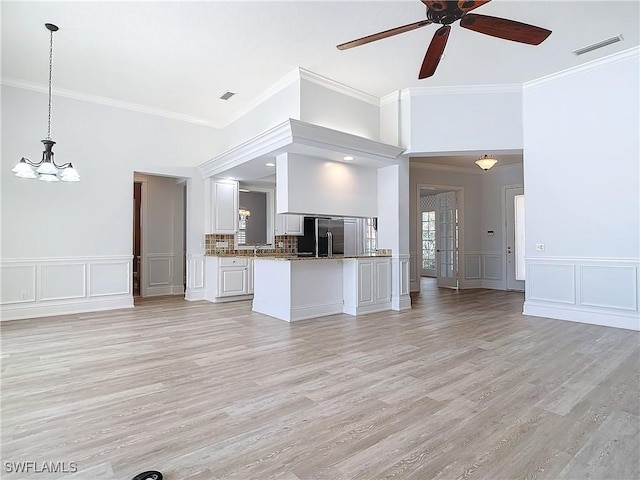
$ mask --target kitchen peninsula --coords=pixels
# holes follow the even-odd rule
[[[289,322],[343,313],[354,315],[387,310],[391,310],[391,256],[384,254],[372,254],[355,256],[309,257],[286,256],[260,257],[254,258],[254,287],[253,310]]]

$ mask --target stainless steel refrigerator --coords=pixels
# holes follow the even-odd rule
[[[301,255],[310,255],[322,257],[344,254],[344,221],[342,218],[320,217],[304,217],[304,236],[298,238],[298,253]]]

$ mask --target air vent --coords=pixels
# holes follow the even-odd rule
[[[618,42],[624,40],[621,34],[616,36],[585,47],[576,50],[572,52],[577,56],[581,55],[586,53]]]
[[[219,97],[219,98],[223,100],[228,100],[233,96],[236,94],[233,92],[228,91]]]

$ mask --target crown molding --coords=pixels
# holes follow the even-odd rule
[[[389,105],[387,104],[399,102],[406,99],[410,98],[410,94],[409,89],[405,89],[401,90],[395,91],[380,98],[380,106]]]
[[[640,46],[635,46],[620,52],[579,65],[527,82],[523,84],[523,89],[531,88],[560,80],[569,77],[590,71],[633,58],[637,58],[640,54]]]
[[[207,161],[197,167],[203,177],[208,177],[217,175],[242,164],[249,160],[262,156],[284,147],[292,142],[292,135],[290,125],[290,119],[234,147]]]
[[[380,106],[380,98],[349,86],[329,78],[302,68],[298,68],[300,79],[313,83],[336,92],[353,98],[370,104],[376,106]]]
[[[52,88],[52,95],[122,109],[166,118],[213,128],[220,129],[221,126],[206,119],[161,109],[146,106],[138,104],[90,94],[83,93],[65,89],[56,88]],[[48,85],[44,85],[32,82],[25,81],[10,77],[2,77],[0,83],[3,85],[43,93],[48,93]]]
[[[217,156],[197,167],[203,177],[209,177],[219,175],[233,168],[267,155],[276,156],[282,153],[289,152],[316,157],[321,156],[330,156],[334,151],[342,154],[352,154],[380,164],[389,165],[397,162],[397,158],[403,151],[402,147],[381,143],[376,141],[328,128],[293,119],[288,120]]]
[[[450,86],[428,87],[412,87],[405,89],[407,93],[410,97],[440,95],[454,95],[477,94],[489,94],[512,93],[522,93],[522,85],[518,84],[493,84],[491,85],[466,85]]]

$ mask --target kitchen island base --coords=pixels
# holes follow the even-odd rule
[[[391,262],[389,257],[362,256],[364,257],[287,259],[283,258],[256,258],[254,262],[254,288],[253,311],[265,314],[289,322],[343,313],[355,315],[391,310]]]
[[[253,311],[265,314],[288,322],[330,315],[343,313],[343,273],[342,260],[326,258],[298,260],[268,259],[255,258],[254,267],[254,288]]]

